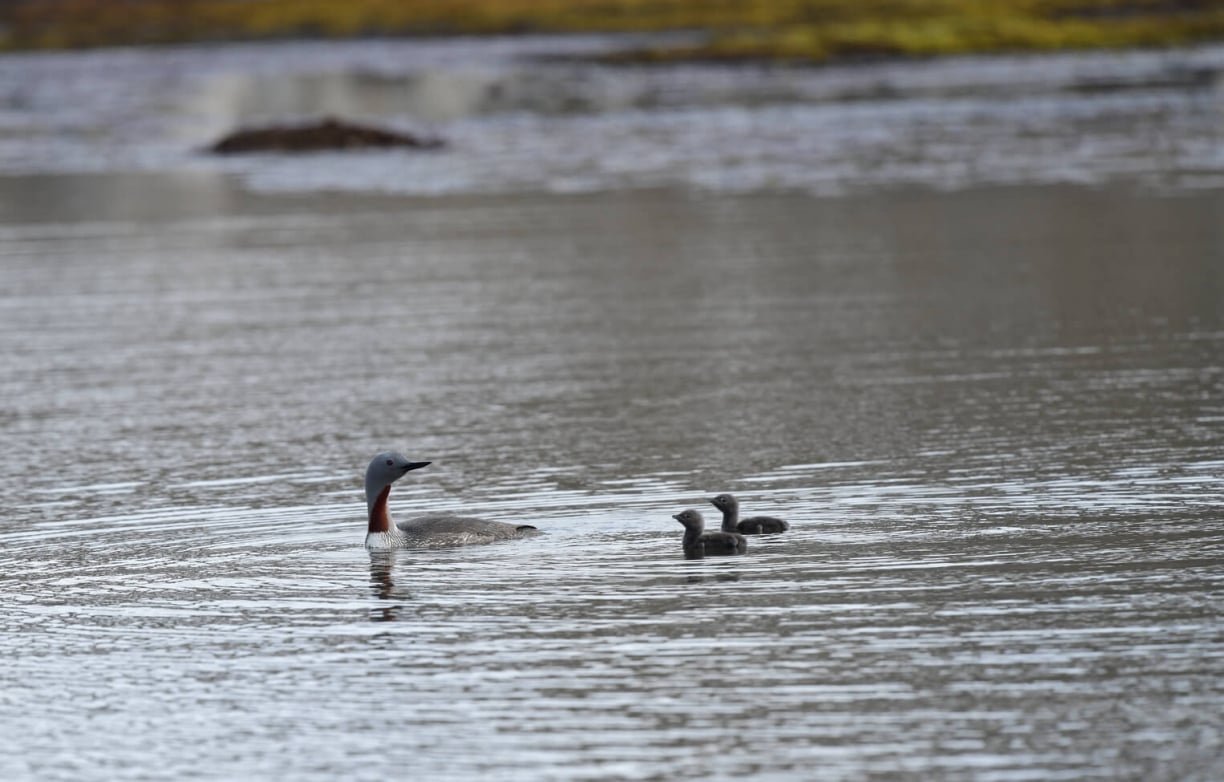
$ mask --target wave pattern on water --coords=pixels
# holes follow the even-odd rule
[[[1128,746],[1163,769],[1198,774],[1218,767],[1209,746],[1188,747],[1177,724],[1213,731],[1223,654],[1211,602],[1222,586],[1223,532],[1199,521],[1193,508],[1224,503],[1218,462],[1123,472],[1113,482],[964,479],[929,484],[909,466],[846,463],[785,466],[744,480],[746,501],[793,520],[790,534],[752,539],[748,557],[690,562],[679,556],[679,530],[665,510],[711,495],[673,475],[626,479],[597,493],[558,493],[549,471],[528,475],[484,505],[495,518],[531,513],[545,536],[473,549],[367,554],[360,546],[362,508],[351,504],[264,509],[218,506],[181,507],[119,517],[45,523],[1,534],[7,711],[38,715],[9,731],[41,778],[86,777],[105,767],[136,779],[149,756],[161,758],[156,774],[206,767],[217,773],[374,776],[404,767],[431,778],[610,778],[803,777],[816,763],[830,779],[908,773],[964,778],[1114,778],[1129,775]],[[1181,510],[1154,532],[1145,499],[1154,491]],[[66,755],[53,738],[84,720],[92,727]],[[221,498],[236,484],[209,482],[201,488]]]
[[[710,193],[804,192],[826,195],[914,186],[953,189],[1008,184],[1101,184],[1124,182],[1169,191],[1216,190],[1224,180],[1220,115],[1224,48],[964,58],[815,68],[699,65],[612,67],[580,59],[639,42],[633,37],[522,38],[493,40],[346,42],[172,48],[6,57],[0,81],[0,174],[180,171],[237,175],[248,187],[264,192],[380,192],[432,197],[476,194],[583,193],[661,188]],[[276,123],[333,114],[441,135],[450,143],[445,151],[210,158],[200,151],[238,125]]]
[[[132,200],[98,198],[88,177],[23,181],[21,192],[52,211],[0,226],[0,426],[0,726],[0,778],[40,780],[214,778],[630,779],[1219,779],[1224,660],[1221,630],[1224,381],[1218,255],[1220,200],[1205,193],[1168,200],[1075,188],[824,200],[782,197],[697,199],[665,194],[439,203],[261,198],[207,187],[204,206],[174,199],[176,182],[118,180]],[[360,471],[371,454],[389,446],[434,463],[397,483],[391,512],[450,510],[537,525],[545,535],[491,546],[371,555],[361,547],[365,517]],[[746,556],[685,561],[673,512],[693,506],[715,519],[709,496],[735,491],[746,510],[790,519],[788,534],[752,538]]]

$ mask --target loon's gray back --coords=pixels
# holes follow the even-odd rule
[[[421,546],[448,546],[490,542],[515,538],[538,533],[537,529],[529,525],[519,525],[451,514],[426,514],[395,523],[397,527],[405,536],[411,544]]]

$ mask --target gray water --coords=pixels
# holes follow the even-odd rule
[[[0,174],[165,173],[225,174],[264,193],[377,192],[423,196],[486,194],[581,193],[665,188],[713,194],[772,192],[837,195],[906,186],[957,190],[986,185],[1135,184],[1160,192],[1224,188],[1224,44],[1187,49],[1033,56],[972,57],[812,68],[765,66],[606,67],[589,59],[638,39],[525,37],[521,38],[234,45],[5,56],[0,63]],[[270,156],[209,157],[200,151],[236,127],[312,119],[329,114],[446,140],[446,152],[317,155],[310,158]]]
[[[1224,777],[1224,626],[1218,608],[1224,574],[1224,192],[1195,185],[1153,190],[1147,177],[1088,185],[883,187],[835,198],[763,188],[740,194],[679,187],[419,198],[375,194],[377,186],[271,193],[246,174],[284,160],[253,161],[248,172],[219,170],[182,152],[184,163],[134,170],[116,153],[108,170],[12,169],[0,178],[0,658],[0,775],[7,779],[691,779],[1206,780]],[[367,554],[360,475],[371,454],[387,447],[433,464],[396,484],[391,511],[453,510],[540,527],[540,537],[480,547]],[[752,539],[745,557],[685,561],[673,514],[724,491],[737,492],[746,511],[789,518],[786,535]]]

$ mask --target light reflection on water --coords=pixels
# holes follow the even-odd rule
[[[503,39],[401,40],[175,47],[4,56],[0,77],[0,172],[7,174],[176,172],[228,172],[264,193],[383,192],[424,196],[535,193],[591,193],[614,189],[672,188],[709,193],[794,192],[836,194],[910,186],[950,189],[992,185],[1137,183],[1174,192],[1218,189],[1224,180],[1220,102],[1224,46],[1126,52],[1076,52],[1033,56],[940,58],[813,68],[699,63],[652,67],[608,67],[589,58],[637,42],[640,38],[517,36]],[[430,152],[212,158],[200,151],[240,125],[279,123],[323,115],[375,122],[447,139],[446,149]]]
[[[4,778],[292,777],[374,779],[397,773],[432,779],[886,779],[1205,779],[1220,775],[1222,485],[1221,280],[1216,269],[1218,198],[1201,194],[1174,202],[1097,191],[1009,191],[837,201],[783,198],[697,200],[668,194],[522,202],[268,201],[210,186],[206,201],[113,204],[92,222],[0,227],[5,355],[0,541],[0,714]],[[435,462],[392,492],[392,513],[451,509],[540,526],[545,535],[486,547],[369,555],[362,547],[361,465],[383,446]],[[746,557],[685,561],[674,514],[722,491],[736,491],[747,510],[789,518],[788,534],[753,539]],[[52,196],[99,183],[33,180],[20,187]],[[1154,247],[1165,271],[1148,273]]]
[[[1130,768],[1125,757],[1099,761],[1119,741],[1146,741],[1136,757],[1209,769],[1213,755],[1186,745],[1185,725],[1214,731],[1214,683],[1221,664],[1217,613],[1208,602],[1220,587],[1218,526],[1185,511],[1154,518],[1139,512],[1150,492],[1193,506],[1218,493],[1217,464],[1184,465],[1204,483],[1129,473],[1069,495],[1041,482],[992,483],[990,474],[973,475],[974,484],[927,485],[879,464],[796,465],[753,477],[788,485],[744,494],[795,522],[789,535],[753,539],[747,557],[689,562],[679,556],[679,533],[659,511],[710,495],[657,477],[559,504],[544,485],[486,503],[491,516],[520,516],[535,502],[546,536],[474,549],[366,554],[359,546],[361,507],[352,503],[272,509],[198,507],[42,526],[42,537],[5,531],[6,577],[10,620],[5,629],[15,659],[7,698],[28,709],[16,735],[35,741],[90,715],[73,755],[49,754],[35,766],[46,774],[89,775],[101,760],[141,768],[153,757],[173,757],[183,772],[199,764],[233,773],[350,773],[360,778],[403,762],[432,777],[724,777],[744,773],[802,779],[816,762],[833,778],[894,773],[1105,776]],[[138,742],[123,739],[132,730],[151,732]],[[47,545],[48,526],[66,537]]]

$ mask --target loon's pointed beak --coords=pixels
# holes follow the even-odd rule
[[[406,465],[404,469],[405,473],[413,470],[422,468],[427,466],[432,463],[428,461],[422,462],[410,462]]]
[[[677,521],[681,521],[681,514],[675,514],[671,517]]]

